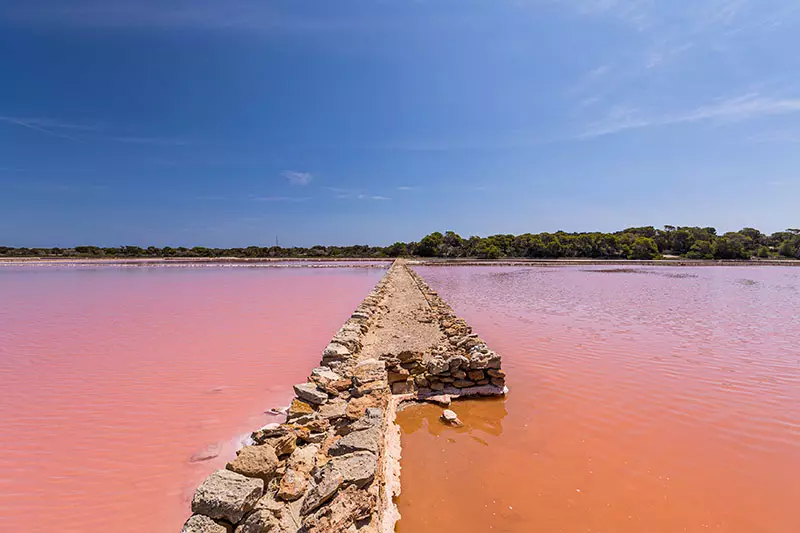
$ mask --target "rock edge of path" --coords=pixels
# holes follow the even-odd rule
[[[181,532],[228,531],[235,533],[286,533],[392,532],[400,515],[393,500],[400,494],[400,430],[395,421],[397,409],[405,401],[429,401],[436,403],[460,397],[502,395],[507,392],[501,357],[490,349],[465,321],[402,260],[397,260],[324,348],[320,365],[312,370],[306,382],[294,386],[295,396],[282,424],[270,424],[252,433],[246,445],[225,468],[211,474],[198,489],[192,504],[193,515],[188,519]]]

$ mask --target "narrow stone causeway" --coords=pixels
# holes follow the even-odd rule
[[[225,469],[212,473],[198,488],[192,500],[192,515],[183,526],[182,533],[291,533],[392,532],[399,515],[393,500],[400,492],[400,432],[394,417],[399,406],[406,401],[427,401],[446,406],[457,397],[502,395],[507,393],[501,357],[489,349],[464,320],[403,261],[398,259],[325,348],[320,366],[312,370],[307,382],[293,386],[295,395],[283,424],[270,424],[256,431]],[[443,418],[447,423],[460,424],[453,412],[445,411]]]

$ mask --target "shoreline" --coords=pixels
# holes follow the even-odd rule
[[[284,268],[389,268],[396,258],[189,258],[89,258],[5,257],[0,259],[0,266],[25,265],[39,266],[46,265],[60,265],[64,266],[83,265],[125,266],[190,266],[194,265],[213,266],[242,266]],[[605,259],[579,258],[535,259],[520,258],[491,260],[464,258],[415,258],[405,258],[409,265],[420,266],[548,266],[648,266],[691,267],[726,266],[779,266],[800,267],[800,260],[788,259],[713,260],[675,259],[647,260]]]
[[[405,261],[399,259],[392,266],[333,337],[306,382],[294,385],[294,395],[283,423],[268,424],[256,430],[227,466],[209,475],[197,489],[191,503],[192,513],[183,526],[182,533],[230,533],[234,530],[327,533],[362,530],[377,533],[390,533],[400,518],[395,499],[400,494],[401,446],[400,429],[395,419],[398,407],[405,402],[428,402],[449,406],[452,400],[480,396],[504,396],[508,393],[500,355],[488,349],[485,343]],[[453,412],[449,423],[462,424]]]

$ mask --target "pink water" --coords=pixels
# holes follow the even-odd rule
[[[798,533],[800,524],[800,268],[759,267],[637,268],[630,272],[591,267],[526,268],[432,267],[416,269],[503,357],[510,393],[506,400],[455,402],[453,408],[465,423],[464,429],[446,428],[437,420],[442,408],[414,407],[399,413],[404,435],[400,532],[594,532],[627,533],[654,532]]]
[[[0,531],[51,532],[177,532],[188,514],[188,502],[198,481],[228,460],[241,436],[273,419],[263,411],[289,402],[292,384],[302,380],[319,361],[322,348],[384,272],[379,269],[113,268],[0,267]],[[208,461],[190,463],[191,455],[210,447],[221,454]]]

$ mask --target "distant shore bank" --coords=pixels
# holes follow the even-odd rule
[[[0,258],[0,266],[17,264],[38,265],[117,265],[134,266],[185,265],[199,264],[206,265],[226,265],[288,267],[343,268],[387,268],[396,258],[237,258],[233,257],[215,258],[180,257],[170,258],[139,258],[27,257]],[[432,266],[587,266],[591,265],[628,267],[633,266],[669,266],[673,267],[722,266],[800,266],[800,260],[786,259],[716,260],[696,260],[683,258],[650,260],[604,259],[581,258],[535,259],[517,258],[513,259],[427,258],[408,258],[409,264]]]

